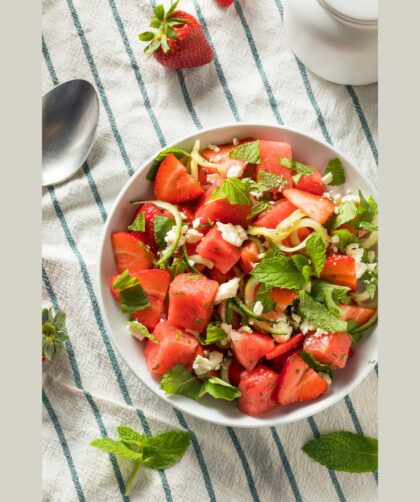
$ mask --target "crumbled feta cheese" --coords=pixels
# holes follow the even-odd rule
[[[328,332],[323,330],[319,328],[317,328],[313,336],[316,338],[318,338],[328,333]]]
[[[330,242],[333,244],[338,244],[339,242],[339,236],[334,234],[330,238]]]
[[[329,373],[321,372],[320,371],[319,376],[321,376],[328,385],[329,388],[332,382],[331,377],[327,374]]]
[[[242,175],[243,171],[242,167],[239,165],[233,165],[228,168],[226,176],[227,176],[227,178],[235,177],[239,177]]]
[[[323,197],[328,199],[332,201],[333,199],[332,195],[328,192],[324,192],[323,195]]]
[[[212,174],[207,174],[206,179],[207,183],[212,183],[218,180],[221,177],[217,174],[216,173]]]
[[[336,214],[336,216],[339,212],[339,207],[336,205],[334,208],[334,214]]]
[[[200,232],[195,229],[188,229],[185,235],[185,239],[187,243],[191,243],[193,244],[199,242],[204,236],[204,234]]]
[[[183,212],[180,211],[180,215],[182,220],[186,220],[187,219],[187,215]]]
[[[195,229],[199,227],[201,225],[201,221],[200,218],[195,218],[197,219],[194,219],[192,223],[192,227]]]
[[[258,315],[259,317],[263,312],[264,308],[262,303],[261,301],[257,301],[254,305],[253,310],[254,314]]]
[[[367,270],[374,272],[378,264],[376,263],[371,263],[367,264]]]
[[[336,205],[340,205],[342,201],[342,195],[339,193],[338,193],[333,196],[333,200]]]
[[[223,360],[223,354],[216,351],[212,351],[208,354],[208,358],[198,354],[193,363],[193,369],[198,376],[204,375],[210,371],[216,370],[220,369],[220,366]]]
[[[177,236],[177,231],[175,226],[174,225],[167,233],[164,239],[167,244],[168,248],[173,245],[173,244],[176,240]],[[186,233],[188,229],[188,225],[183,225],[181,229],[181,235],[178,242],[177,247],[178,247],[182,246],[185,242],[185,233]],[[166,249],[164,252],[165,253]]]
[[[376,255],[375,251],[374,250],[370,250],[367,254],[368,259],[370,263],[373,263],[375,259]]]
[[[314,331],[316,328],[310,324],[309,325],[309,321],[306,319],[305,318],[301,324],[300,323],[300,328],[301,332],[305,335],[310,331]]]
[[[259,253],[258,255],[258,259],[262,260],[264,258],[265,254],[264,251],[263,253]]]
[[[220,222],[215,223],[222,235],[222,238],[226,241],[237,247],[241,247],[244,241],[248,239],[247,234],[243,227],[239,225],[234,225],[231,223],[224,224]]]
[[[141,341],[145,339],[145,336],[141,334],[141,332],[132,325],[127,325],[127,328],[131,335],[132,336],[137,339]],[[142,324],[135,320],[134,320],[131,322],[136,324],[134,325],[142,326],[144,329],[144,327]]]
[[[223,329],[228,336],[229,338],[231,334],[232,333],[232,329],[233,329],[231,325],[226,323],[222,323],[220,327]]]
[[[239,139],[236,137],[235,136],[232,140],[233,145],[235,146],[239,145]]]
[[[263,196],[263,192],[251,191],[250,190],[250,195],[252,195],[256,200],[260,200]]]
[[[359,195],[350,193],[351,194],[346,195],[342,197],[342,203],[351,201],[356,203],[360,203],[360,199]]]
[[[292,312],[291,316],[294,321],[298,324],[300,324],[302,319],[300,318],[302,317],[297,314],[293,313]]]
[[[201,264],[205,266],[210,269],[211,269],[214,267],[214,263],[212,261],[205,258],[200,255],[196,254],[198,255],[191,255],[189,258],[189,260],[193,262],[193,264]]]
[[[364,253],[364,249],[359,247],[359,243],[350,243],[346,248],[346,255],[353,257],[356,263],[356,278],[360,278],[364,274],[368,268],[366,263],[362,262],[363,255]]]
[[[216,145],[211,143],[208,144],[208,149],[209,149],[215,152],[220,152],[220,148]]]
[[[338,247],[334,245],[332,247],[332,251],[335,253],[339,252],[338,251]]]
[[[241,326],[238,330],[239,332],[244,333],[252,333],[252,329],[248,326]]]
[[[283,322],[287,322],[287,318],[285,314],[283,313],[279,313],[277,316],[277,317],[276,321],[281,322],[279,321]]]
[[[322,177],[322,180],[324,184],[329,184],[333,179],[333,174],[330,172],[328,173]]]
[[[217,304],[227,299],[235,297],[239,286],[240,280],[239,278],[234,278],[220,285],[215,299],[215,303]]]

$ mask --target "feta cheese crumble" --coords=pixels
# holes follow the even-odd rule
[[[264,195],[263,192],[251,191],[250,190],[250,195],[252,195],[256,200],[260,200],[263,196]]]
[[[211,269],[214,267],[214,263],[210,260],[205,258],[200,255],[196,254],[198,255],[192,255],[188,258],[193,262],[193,266],[195,264],[201,264],[205,266],[210,269]]]
[[[252,333],[252,329],[248,326],[241,326],[238,330],[239,332],[244,333]]]
[[[199,376],[203,375],[211,371],[220,369],[220,366],[223,360],[223,354],[216,351],[212,351],[208,354],[208,358],[198,354],[193,363],[193,369],[195,373]]]
[[[239,139],[236,137],[235,136],[232,140],[233,145],[235,146],[239,145]]]
[[[169,247],[176,241],[177,235],[176,227],[174,225],[167,233],[164,239],[169,249]],[[188,229],[188,225],[183,225],[181,229],[181,235],[178,242],[177,247],[178,247],[182,246],[185,242],[185,233],[186,233]],[[165,249],[164,254],[166,251]]]
[[[243,171],[242,167],[238,165],[233,165],[228,168],[226,176],[227,176],[227,178],[235,177],[239,177],[242,175]]]
[[[243,227],[239,225],[234,225],[231,223],[224,224],[220,222],[215,223],[222,235],[222,238],[226,241],[237,247],[241,247],[244,241],[248,239],[247,234]]]
[[[304,319],[302,323],[300,325],[300,329],[302,333],[302,334],[306,335],[309,331],[313,331],[317,329],[312,325],[311,325],[307,319]]]
[[[220,148],[216,145],[212,143],[209,143],[208,145],[208,149],[209,149],[215,152],[220,152]]]
[[[236,296],[240,281],[240,278],[234,278],[224,283],[220,284],[215,300],[215,304],[221,303],[223,301],[227,299],[232,298]]]
[[[213,174],[207,174],[206,179],[207,183],[212,183],[218,180],[219,179],[219,175],[215,173]]]
[[[258,315],[259,317],[263,312],[264,308],[262,303],[261,301],[257,301],[254,305],[253,310],[254,314]]]
[[[297,315],[299,314],[292,313],[291,316],[293,320],[294,321],[298,324],[302,323],[301,322],[301,316]]]
[[[199,242],[204,236],[204,234],[200,232],[193,228],[188,230],[187,231],[185,235],[185,239],[187,243],[191,243],[193,244]]]
[[[359,247],[359,243],[350,243],[346,248],[346,255],[353,257],[356,263],[356,278],[360,278],[364,274],[368,268],[367,264],[362,262],[363,255],[364,253],[364,249]]]
[[[346,195],[342,197],[342,203],[351,201],[359,204],[360,203],[360,199],[359,195],[350,193],[351,194]]]
[[[200,218],[197,218],[193,220],[192,225],[193,229],[194,229],[198,228],[201,224],[201,222]]]
[[[330,172],[328,173],[322,177],[322,179],[323,183],[328,185],[333,179],[333,174]]]
[[[133,325],[127,325],[127,328],[131,335],[132,336],[137,339],[141,341],[145,339],[146,337],[142,334],[141,334],[140,330],[136,329]],[[142,324],[135,320],[134,320],[131,322],[142,328],[146,328]]]

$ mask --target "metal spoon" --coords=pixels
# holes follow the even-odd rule
[[[99,106],[98,97],[95,89],[88,81],[77,79],[63,83],[51,90],[42,99],[42,186],[57,184],[68,179],[76,173],[86,159],[92,146],[99,118]]]

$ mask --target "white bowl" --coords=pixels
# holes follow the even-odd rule
[[[155,157],[148,160],[127,182],[117,198],[103,230],[99,250],[99,300],[108,331],[119,353],[130,369],[146,386],[167,403],[192,416],[218,424],[236,427],[262,427],[286,424],[307,418],[333,405],[358,386],[373,368],[371,361],[376,361],[378,357],[378,328],[371,329],[357,345],[353,356],[344,369],[336,372],[333,384],[325,394],[317,399],[309,402],[277,407],[276,409],[259,417],[252,417],[241,413],[235,404],[205,396],[197,401],[178,395],[168,396],[159,387],[160,377],[154,376],[148,372],[143,354],[142,344],[130,336],[126,328],[126,315],[122,314],[109,289],[109,280],[116,272],[111,241],[112,232],[124,230],[130,222],[135,210],[129,201],[151,198],[152,185],[145,177]],[[236,123],[208,129],[195,133],[169,145],[191,150],[195,139],[200,139],[202,147],[210,143],[219,144],[231,142],[234,137],[242,138],[250,137],[291,143],[295,159],[323,170],[330,159],[339,156],[343,161],[347,176],[346,184],[338,188],[345,193],[349,189],[356,190],[360,189],[365,193],[376,196],[376,191],[367,179],[339,152],[330,146],[305,134],[285,127],[247,123]]]

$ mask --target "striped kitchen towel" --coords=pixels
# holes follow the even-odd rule
[[[98,303],[96,278],[99,234],[114,201],[124,184],[146,159],[177,138],[205,127],[233,121],[253,121],[287,125],[313,135],[341,149],[373,182],[377,183],[377,86],[356,87],[332,85],[310,73],[288,48],[283,25],[282,0],[236,0],[230,8],[222,11],[213,0],[183,0],[182,7],[197,17],[215,51],[213,64],[185,71],[171,71],[144,57],[137,35],[146,28],[154,1],[143,0],[43,0],[43,92],[69,79],[84,78],[94,83],[100,98],[101,111],[96,143],[78,175],[66,183],[43,191],[43,304],[66,311],[69,336],[65,354],[46,369],[43,387],[43,498],[44,502],[140,500],[144,502],[166,501],[275,502],[299,501],[322,502],[338,501],[369,502],[377,499],[377,474],[353,475],[331,471],[311,461],[301,450],[303,443],[322,432],[342,429],[377,435],[377,374],[376,370],[348,397],[315,417],[290,425],[256,430],[236,429],[212,425],[185,415],[159,400],[130,373],[110,341]],[[177,466],[162,472],[142,470],[130,497],[124,497],[124,481],[127,477],[127,465],[88,446],[91,440],[106,435],[114,436],[118,424],[125,424],[144,432],[157,433],[173,427],[192,431],[192,446]]]

